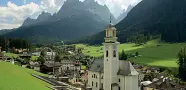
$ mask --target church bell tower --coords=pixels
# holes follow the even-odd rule
[[[119,69],[119,58],[118,45],[121,43],[117,42],[116,32],[116,28],[110,23],[108,27],[106,29],[106,35],[104,43],[103,42],[104,48],[104,90],[112,90],[112,84],[116,83],[118,82],[117,73]]]

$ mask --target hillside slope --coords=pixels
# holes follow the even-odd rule
[[[149,65],[154,66],[159,66],[163,67],[176,68],[178,67],[177,62],[177,55],[179,51],[180,51],[183,46],[185,46],[185,43],[177,43],[173,44],[160,42],[159,40],[154,40],[147,42],[147,44],[141,46],[137,46],[133,43],[129,43],[121,44],[119,46],[119,51],[120,53],[123,49],[127,54],[135,54],[137,51],[141,56],[134,58],[130,58],[130,60],[136,63]],[[83,48],[83,52],[84,54],[96,57],[99,57],[103,55],[103,46],[91,46],[83,44],[77,44],[75,45],[79,48]],[[159,45],[161,46],[156,46]]]
[[[116,26],[118,33],[119,41],[122,42],[122,43],[127,41],[127,37],[128,38],[137,33],[140,34],[149,35],[147,34],[153,35],[157,35],[161,34],[161,40],[169,42],[182,42],[186,41],[186,9],[185,4],[186,6],[186,0],[142,0],[139,4],[135,6],[121,22],[116,25]],[[80,42],[94,44],[99,44],[103,42],[103,38],[105,37],[104,31],[100,33],[99,33],[88,38],[88,40],[84,39],[78,41]]]
[[[45,86],[50,86],[50,85],[40,80],[36,79],[36,78],[31,76],[31,74],[41,74],[37,72],[35,72],[35,71],[24,68],[14,65],[13,65],[10,63],[4,62],[0,62],[0,90],[51,90]]]

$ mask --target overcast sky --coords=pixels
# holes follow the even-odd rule
[[[1,0],[0,3],[0,29],[10,29],[19,27],[27,17],[36,18],[37,18],[39,14],[43,11],[49,12],[52,14],[58,11],[66,0]],[[130,5],[135,5],[142,0],[96,0],[98,3],[102,5],[106,4],[109,8],[111,12],[116,17],[118,17],[122,11],[128,7]],[[84,0],[80,0],[82,1]]]

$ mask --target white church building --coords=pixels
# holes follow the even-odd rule
[[[121,43],[117,42],[116,31],[116,27],[115,29],[114,25],[110,24],[106,29],[106,33],[105,42],[103,43],[104,47],[104,60],[94,60],[94,61],[90,68],[88,72],[88,87],[91,87],[92,89],[93,90],[139,90],[138,80],[138,76],[139,74],[134,68],[130,62],[131,61],[119,60],[119,58],[118,45]]]

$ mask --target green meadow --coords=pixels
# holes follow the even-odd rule
[[[20,57],[16,54],[10,53],[3,53],[4,55],[10,57],[15,58]]]
[[[15,58],[19,57],[18,54],[10,53],[3,53],[4,55],[10,57]],[[31,56],[31,60],[35,61],[36,60],[38,59],[38,56]]]
[[[130,59],[130,60],[140,64],[144,64],[154,66],[160,66],[172,68],[176,68],[177,66],[177,55],[181,48],[186,45],[185,43],[172,43],[174,44],[169,43],[165,43],[161,42],[158,40],[152,40],[143,45],[139,46],[137,46],[133,43],[120,44],[119,48],[119,52],[121,52],[123,50],[128,54],[135,54],[135,52],[138,52],[140,56],[139,57],[131,58]],[[92,46],[81,44],[79,44],[75,45],[79,48],[83,48],[83,53],[87,55],[98,57],[103,55],[103,46]],[[158,45],[160,46],[157,46]]]
[[[0,62],[0,90],[51,90],[45,86],[50,86],[49,84],[36,78],[31,76],[31,74],[45,75],[30,69],[23,68],[15,65],[10,64],[12,63],[4,62]]]

